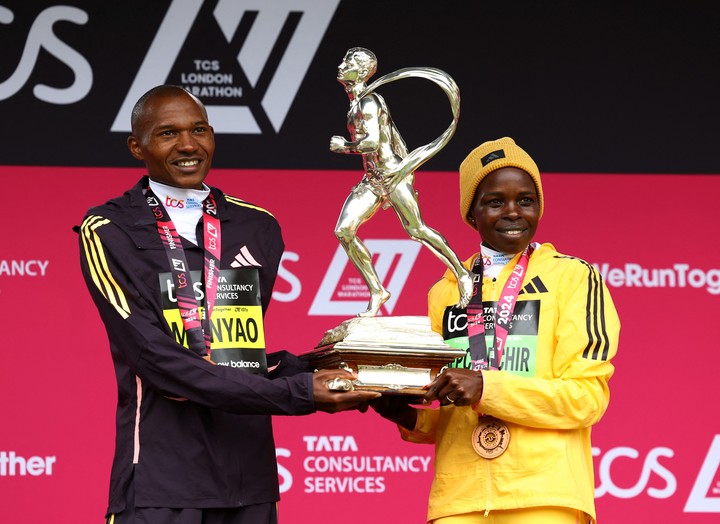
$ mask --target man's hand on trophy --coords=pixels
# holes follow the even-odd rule
[[[330,151],[335,152],[343,153],[345,150],[345,139],[341,136],[331,136],[330,145]]]
[[[313,391],[316,410],[331,413],[356,409],[363,411],[367,409],[368,402],[381,396],[379,392],[354,390],[351,382],[357,379],[357,375],[341,369],[326,369],[318,371],[313,374]],[[341,387],[348,384],[348,387]]]
[[[381,416],[412,431],[415,428],[417,417],[416,409],[409,405],[412,402],[418,402],[418,399],[403,395],[383,395],[383,396],[369,402],[370,406]]]

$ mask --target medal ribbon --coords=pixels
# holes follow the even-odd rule
[[[484,311],[482,297],[482,277],[483,271],[482,256],[479,256],[473,267],[474,278],[475,282],[473,296],[467,307],[467,321],[472,369],[476,371],[484,369],[499,369],[506,340],[509,333],[509,327],[520,290],[529,262],[533,248],[530,244],[523,252],[511,274],[508,278],[498,301],[494,320],[495,327],[493,345],[488,352],[486,345]]]
[[[158,232],[166,252],[176,292],[177,304],[186,334],[189,348],[201,356],[210,355],[212,338],[209,321],[215,302],[219,277],[221,250],[221,235],[216,203],[211,192],[203,201],[204,257],[204,269],[203,276],[205,283],[204,314],[200,316],[199,305],[194,293],[194,289],[189,267],[179,235],[169,215],[149,186],[146,190],[146,200],[156,220]]]

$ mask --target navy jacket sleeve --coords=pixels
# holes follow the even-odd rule
[[[273,380],[239,370],[213,365],[177,343],[167,327],[156,299],[148,290],[147,281],[155,277],[167,261],[164,253],[140,252],[125,232],[105,217],[91,214],[83,222],[80,233],[80,250],[82,271],[93,300],[106,327],[117,373],[130,372],[139,377],[145,385],[154,388],[166,396],[182,398],[213,408],[240,414],[298,415],[314,412],[311,374],[303,373],[280,377]]]

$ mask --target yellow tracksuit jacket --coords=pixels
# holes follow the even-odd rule
[[[408,441],[435,444],[435,472],[429,499],[428,520],[463,513],[544,506],[558,506],[579,509],[595,519],[593,465],[591,451],[591,427],[600,420],[609,403],[608,381],[615,370],[611,362],[617,350],[620,323],[614,305],[598,271],[580,259],[559,254],[551,244],[542,244],[532,253],[515,310],[500,370],[484,371],[484,392],[480,403],[472,407],[445,406],[418,410],[418,420],[414,431],[401,430],[402,437]],[[429,291],[429,314],[433,329],[443,335],[451,345],[467,348],[467,330],[463,331],[464,311],[452,307],[459,300],[455,277],[449,272]],[[505,421],[510,433],[509,445],[505,453],[493,459],[482,459],[472,448],[471,435],[478,422],[479,412]],[[497,279],[485,279],[482,286],[484,307],[494,306],[510,273],[519,259],[519,254],[503,270]],[[475,255],[464,264],[471,267]],[[491,331],[487,339],[489,347],[492,342]],[[465,367],[465,362],[455,362],[458,367]]]

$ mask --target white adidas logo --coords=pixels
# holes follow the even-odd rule
[[[233,262],[229,265],[234,268],[255,266],[256,267],[261,267],[261,264],[257,262],[254,258],[250,253],[247,246],[243,246],[240,251],[235,257]]]

